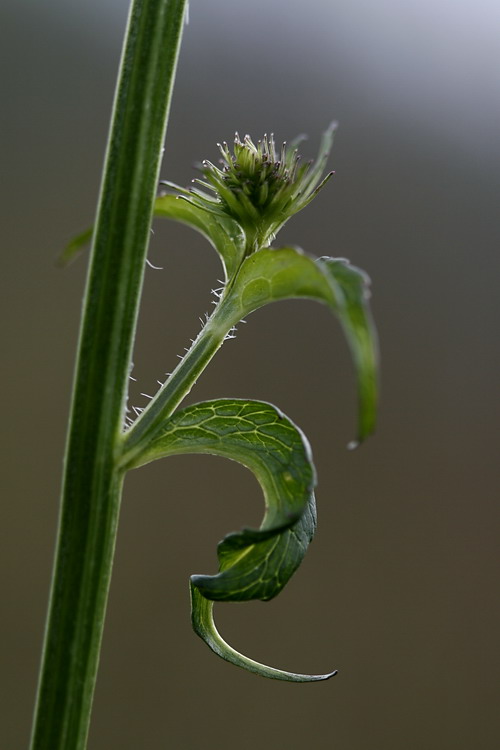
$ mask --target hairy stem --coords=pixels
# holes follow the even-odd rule
[[[44,650],[32,739],[32,750],[84,750],[86,743],[114,550],[123,476],[116,459],[120,449],[128,376],[163,141],[181,37],[186,0],[133,0],[131,7],[113,111],[85,297],[66,454],[58,540]]]
[[[233,326],[233,322],[228,320],[224,307],[219,303],[188,351],[181,361],[158,392],[131,427],[126,434],[123,446],[123,454],[120,464],[123,468],[128,468],[137,454],[142,451],[147,443],[156,436],[165,421],[189,393],[199,377],[223,343],[229,331]]]

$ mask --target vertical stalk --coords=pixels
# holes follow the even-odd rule
[[[165,129],[180,44],[186,0],[132,0],[114,105],[84,303],[67,445],[57,547],[33,733],[31,750],[85,750],[116,536],[122,481],[116,458],[121,443],[128,376]]]

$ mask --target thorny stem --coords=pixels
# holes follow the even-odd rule
[[[123,472],[116,461],[122,441],[122,429],[130,362],[164,135],[179,50],[186,0],[132,0],[114,105],[84,305],[66,454],[58,539],[42,665],[31,746],[32,750],[85,750],[115,544]]]

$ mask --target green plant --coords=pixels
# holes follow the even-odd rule
[[[233,153],[221,145],[222,168],[205,161],[197,186],[188,191],[167,183],[174,192],[155,198],[161,149],[185,11],[185,0],[133,0],[117,92],[95,230],[85,300],[66,458],[57,554],[32,746],[33,750],[83,750],[86,741],[116,535],[123,478],[127,471],[158,458],[179,453],[212,453],[237,460],[252,470],[263,488],[267,509],[261,527],[230,534],[218,546],[220,569],[217,575],[191,577],[192,617],[195,630],[216,653],[231,662],[264,676],[300,682],[326,679],[336,672],[320,675],[293,674],[259,664],[234,651],[216,631],[212,613],[214,601],[270,599],[280,591],[300,563],[315,529],[314,471],[308,443],[301,431],[274,406],[256,401],[222,399],[178,408],[208,363],[243,318],[269,302],[291,298],[312,298],[327,304],[342,323],[357,367],[359,400],[358,441],[363,440],[374,428],[376,403],[376,343],[367,303],[367,276],[343,259],[313,258],[294,247],[271,248],[276,233],[292,214],[305,207],[327,180],[320,181],[333,139],[333,125],[325,133],[315,164],[300,164],[295,144],[277,152],[272,136],[257,143],[236,137]],[[203,234],[220,255],[225,275],[218,302],[183,359],[135,421],[126,419],[128,377],[152,213],[185,223]],[[71,252],[87,238],[85,233],[72,244]]]

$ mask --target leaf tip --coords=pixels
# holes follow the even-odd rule
[[[331,672],[324,675],[323,676],[324,680],[326,680],[338,675],[339,671],[339,670],[336,669]]]

